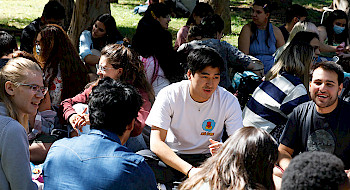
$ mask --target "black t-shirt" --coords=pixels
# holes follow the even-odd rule
[[[23,29],[20,40],[21,43],[20,48],[23,51],[25,51],[32,54],[33,52],[33,50],[35,38],[37,34],[40,30],[40,22],[41,24],[40,18],[37,18],[37,19],[33,21]]]
[[[279,28],[281,31],[283,35],[285,41],[286,43],[289,37],[289,33],[286,29],[284,24],[283,26],[280,26]]]
[[[293,157],[297,155],[301,152],[310,151],[320,151],[332,153],[341,159],[345,165],[345,169],[350,169],[350,121],[347,119],[350,119],[350,103],[339,100],[338,106],[331,113],[325,114],[321,114],[316,111],[315,103],[311,101],[302,104],[295,108],[293,112],[289,118],[280,140],[280,143],[294,150]]]

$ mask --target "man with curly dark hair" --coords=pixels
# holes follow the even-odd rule
[[[292,190],[315,189],[319,190],[340,189],[350,189],[349,180],[344,170],[344,164],[339,158],[334,155],[329,153],[323,152],[313,151],[315,152],[306,152],[299,155],[294,158],[290,163],[288,167],[284,173],[282,180],[282,190]]]

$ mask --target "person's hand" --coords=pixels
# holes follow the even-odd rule
[[[194,168],[196,167],[192,168],[188,175],[188,178],[192,177],[194,175],[203,169],[201,168]]]
[[[69,121],[75,131],[79,134],[78,130],[80,130],[81,133],[82,131],[82,127],[86,125],[90,125],[89,116],[89,114],[85,114],[85,113],[87,109],[88,108],[85,108],[82,114],[73,114],[69,119]]]
[[[208,146],[210,150],[210,152],[213,156],[214,155],[216,154],[223,144],[222,142],[216,141],[212,139],[209,139],[210,143],[212,143]]]
[[[346,173],[348,178],[350,179],[350,170],[345,170],[345,174]]]

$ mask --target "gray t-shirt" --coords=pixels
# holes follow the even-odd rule
[[[301,152],[310,151],[320,151],[332,153],[340,158],[344,162],[346,170],[350,168],[350,122],[346,119],[350,118],[350,104],[339,99],[338,107],[330,113],[326,114],[321,114],[316,111],[315,103],[311,101],[302,104],[295,108],[292,114],[289,118],[280,140],[281,144],[293,149],[294,149],[293,157],[297,155]]]

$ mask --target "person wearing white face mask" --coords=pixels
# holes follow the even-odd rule
[[[321,57],[325,57],[328,60],[332,59],[336,55],[340,57],[339,64],[342,65],[345,71],[348,72],[350,71],[349,60],[350,62],[349,44],[349,40],[348,29],[347,25],[348,21],[347,15],[344,11],[336,10],[330,13],[330,14],[322,24],[323,25],[318,27],[320,40],[323,43],[331,46],[336,47],[336,52],[322,52]]]

